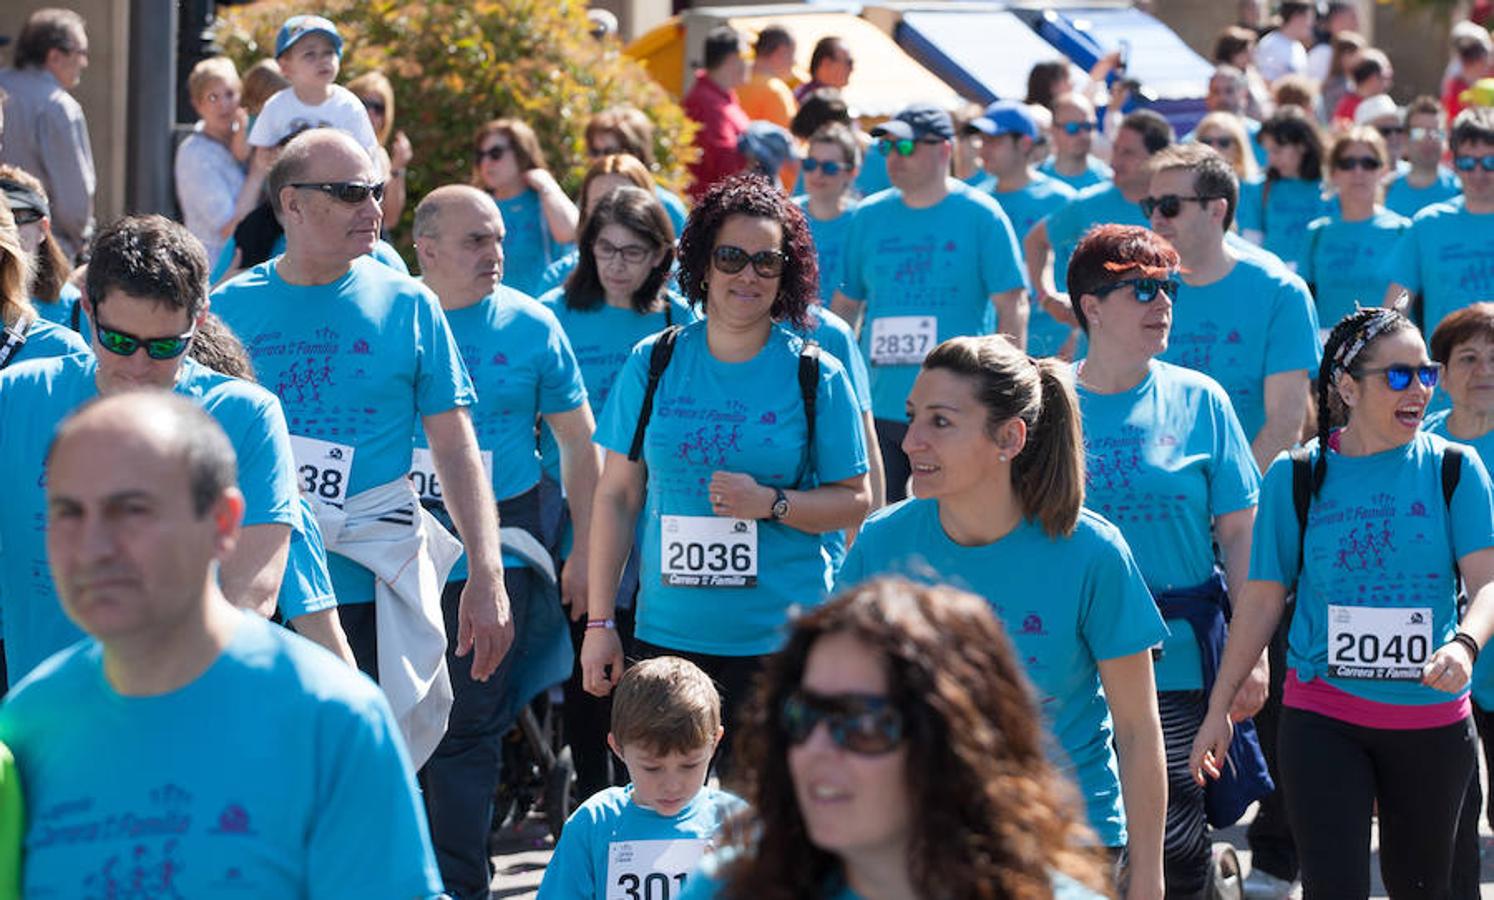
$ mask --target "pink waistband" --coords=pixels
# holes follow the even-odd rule
[[[1415,730],[1441,727],[1455,723],[1469,716],[1472,711],[1469,694],[1445,702],[1423,705],[1391,704],[1360,698],[1327,683],[1321,678],[1306,682],[1299,680],[1295,669],[1289,669],[1284,680],[1283,706],[1309,711],[1360,726],[1388,730]]]

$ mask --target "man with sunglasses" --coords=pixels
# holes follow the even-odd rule
[[[294,471],[285,420],[276,399],[261,387],[216,374],[185,357],[192,336],[207,311],[207,263],[199,242],[181,226],[155,216],[124,219],[104,229],[95,240],[87,278],[94,354],[35,361],[8,368],[0,379],[0,415],[9,426],[0,431],[0,465],[14,477],[0,516],[0,593],[5,599],[5,654],[13,682],[83,635],[63,614],[47,563],[44,483],[39,475],[56,422],[92,397],[148,387],[171,389],[194,400],[218,420],[233,444],[239,460],[239,485],[247,502],[243,529],[236,551],[221,564],[220,583],[230,602],[268,616],[275,608],[297,510]]]
[[[1452,127],[1453,166],[1464,190],[1462,196],[1424,208],[1414,216],[1411,228],[1385,264],[1390,282],[1383,304],[1407,312],[1403,298],[1420,294],[1422,333],[1430,335],[1445,316],[1472,303],[1494,298],[1494,266],[1490,262],[1490,248],[1494,246],[1494,108],[1470,107],[1458,115]]]
[[[994,327],[1025,347],[1029,312],[1015,235],[1006,215],[990,195],[949,177],[955,131],[949,113],[931,104],[914,104],[870,132],[885,158],[893,188],[864,200],[853,213],[844,245],[840,283],[831,309],[859,330],[860,346],[871,367],[872,409],[884,462],[888,503],[903,499],[911,469],[901,445],[906,428],[905,400],[925,355],[941,342],[952,337],[990,333]]]
[[[1405,110],[1405,123],[1408,131],[1407,154],[1408,168],[1396,176],[1386,189],[1385,206],[1395,213],[1410,218],[1425,207],[1451,199],[1461,193],[1461,186],[1455,173],[1441,163],[1447,146],[1442,108],[1435,97],[1424,95],[1414,99]]]
[[[1056,98],[1053,105],[1053,124],[1051,130],[1053,154],[1039,166],[1039,171],[1064,183],[1076,191],[1107,182],[1114,176],[1111,168],[1091,153],[1098,124],[1094,107],[1081,95],[1069,93]]]
[[[436,297],[418,282],[364,256],[376,243],[382,216],[376,165],[351,137],[333,129],[311,129],[289,142],[268,174],[271,201],[285,228],[286,252],[243,273],[213,293],[215,309],[249,349],[259,381],[279,394],[289,424],[302,489],[313,499],[326,538],[339,615],[360,668],[378,676],[422,765],[444,731],[451,694],[445,663],[446,637],[439,601],[443,581],[461,548],[419,504],[408,480],[417,421],[429,440],[433,465],[469,558],[469,578],[460,600],[457,656],[471,659],[471,677],[483,682],[493,674],[514,637],[498,544],[496,508],[467,410],[475,401],[472,383]]]

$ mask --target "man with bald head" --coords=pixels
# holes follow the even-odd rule
[[[1076,94],[1065,94],[1055,99],[1053,107],[1053,125],[1051,130],[1053,149],[1053,155],[1039,166],[1039,171],[1063,182],[1076,191],[1109,181],[1112,177],[1111,168],[1091,154],[1094,136],[1098,126],[1095,110],[1088,100]]]
[[[303,493],[313,497],[326,539],[340,619],[361,669],[378,676],[404,729],[417,765],[425,762],[444,731],[452,693],[445,665],[446,637],[440,609],[441,585],[461,548],[420,505],[407,477],[417,423],[429,439],[432,461],[467,553],[469,573],[460,601],[456,653],[478,681],[490,678],[514,637],[499,552],[497,514],[467,409],[477,400],[471,381],[436,297],[422,284],[367,257],[380,232],[382,184],[377,166],[354,140],[335,129],[310,129],[288,143],[267,176],[272,204],[285,229],[286,253],[246,271],[213,293],[214,308],[247,346],[259,381],[279,395],[285,412]]]
[[[48,556],[66,615],[90,636],[45,662],[12,690],[0,711],[0,738],[14,753],[28,807],[22,894],[28,896],[82,897],[115,893],[125,879],[149,885],[152,896],[432,897],[441,890],[410,765],[388,705],[374,685],[328,652],[228,602],[218,587],[217,568],[234,553],[244,507],[232,445],[213,418],[185,398],[156,392],[126,392],[89,403],[62,424],[46,458]]]
[[[504,222],[492,198],[472,186],[448,185],[430,192],[415,209],[414,234],[423,280],[439,299],[480,398],[470,412],[504,529],[504,579],[518,634],[537,634],[535,615],[549,614],[548,633],[562,635],[565,627],[527,558],[508,551],[527,542],[549,561],[541,538],[539,488],[541,469],[535,436],[536,421],[542,416],[560,444],[562,479],[575,527],[574,548],[562,575],[562,601],[577,615],[584,614],[591,500],[600,468],[592,440],[594,424],[576,356],[555,315],[545,306],[502,283]],[[437,857],[447,890],[455,898],[487,897],[491,876],[487,840],[500,768],[502,736],[511,722],[515,689],[512,653],[485,684],[466,676],[455,657],[448,658],[455,698],[446,735],[421,773]],[[468,576],[464,561],[449,575],[442,601],[449,641],[456,645],[460,596]],[[431,489],[434,478],[425,463],[426,434],[417,434],[415,482],[426,505],[439,507],[450,488]]]

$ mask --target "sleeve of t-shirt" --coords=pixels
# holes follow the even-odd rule
[[[1489,474],[1477,451],[1464,446],[1462,456],[1461,477],[1451,499],[1452,530],[1455,556],[1459,559],[1494,545],[1494,490],[1491,486]]]
[[[649,360],[655,337],[645,339],[636,345],[625,362],[608,396],[595,436],[595,442],[604,448],[625,455],[629,452],[641,407],[647,379]]]
[[[989,205],[982,204],[982,209],[989,209],[991,214],[985,228],[981,229],[982,243],[980,254],[983,281],[987,295],[1028,287],[1022,264],[1022,258],[1016,235],[1009,219],[993,200]]]
[[[1214,517],[1250,508],[1256,505],[1259,498],[1260,476],[1248,441],[1230,400],[1221,387],[1208,392],[1215,443],[1212,466],[1209,479],[1210,506]]]
[[[863,412],[870,411],[872,407],[869,379],[869,373],[865,360],[858,343],[851,337],[847,343],[845,365],[858,405]]]
[[[476,392],[449,325],[434,296],[423,289],[414,298],[416,314],[418,370],[416,388],[416,407],[421,416],[437,414],[462,406],[472,406],[476,401]]]
[[[1309,285],[1315,284],[1316,260],[1316,250],[1322,237],[1322,230],[1329,224],[1330,220],[1326,218],[1318,218],[1308,224],[1304,240],[1304,252],[1299,255],[1297,274]]]
[[[583,805],[567,820],[545,871],[536,900],[596,900],[606,894],[605,887],[597,885],[594,864],[597,823],[594,819],[594,812],[590,806]]]
[[[587,396],[578,361],[568,338],[558,321],[548,309],[543,309],[539,317],[548,330],[548,338],[541,363],[542,369],[539,385],[539,413],[550,414],[570,411],[578,408],[586,402]]]
[[[299,494],[287,425],[279,402],[271,396],[265,396],[252,406],[249,416],[240,429],[235,444],[238,461],[239,484],[245,498],[244,525],[293,524],[296,518],[296,507]]]
[[[1294,274],[1285,277],[1274,293],[1265,354],[1267,375],[1306,369],[1311,376],[1316,374],[1321,357],[1319,329],[1315,306],[1303,280]]]
[[[864,473],[868,470],[867,455],[861,411],[848,378],[838,361],[822,355],[817,405],[816,439],[815,444],[817,477],[821,484],[844,480]]]
[[[1426,231],[1425,226],[1420,227],[1423,218],[1419,215],[1414,218],[1412,227],[1395,244],[1384,264],[1383,274],[1388,283],[1400,284],[1413,294],[1419,292],[1423,289],[1421,270],[1421,240]]]
[[[303,497],[298,499],[298,517],[292,529],[286,565],[277,599],[277,609],[283,621],[291,621],[307,614],[335,607],[337,603],[328,567],[323,535],[309,502]]]
[[[442,883],[435,861],[422,801],[392,713],[381,695],[372,693],[365,701],[330,704],[321,721],[323,753],[317,762],[322,788],[306,841],[307,897],[373,897],[429,898],[440,895]],[[367,827],[372,820],[380,823],[376,829]]]
[[[1292,496],[1293,464],[1287,453],[1283,451],[1269,466],[1263,482],[1261,496],[1253,529],[1249,576],[1250,580],[1268,581],[1288,586],[1295,582],[1299,568],[1299,528]]]
[[[354,93],[339,85],[333,85],[333,99],[328,102],[335,104],[335,116],[338,127],[348,132],[369,154],[375,161],[379,160],[379,143],[366,110]]]
[[[1093,544],[1087,550],[1088,557],[1084,607],[1079,627],[1082,636],[1095,660],[1120,658],[1143,651],[1166,638],[1168,631],[1127,544],[1116,528],[1111,526],[1099,530]]]
[[[864,529],[849,549],[835,578],[832,596],[836,595],[859,584],[867,578],[867,571],[864,540],[865,533]]]
[[[273,95],[265,103],[251,128],[248,141],[254,147],[271,147],[276,145],[283,136],[284,124],[282,110],[285,104],[285,94],[291,89],[285,88]]]
[[[878,206],[868,207],[864,205],[849,213],[852,217],[848,225],[839,265],[840,272],[832,273],[844,297],[860,302],[865,300],[869,292],[860,262],[864,246],[869,242],[868,232],[870,215]]]
[[[1263,182],[1253,181],[1241,184],[1238,206],[1236,212],[1236,218],[1240,232],[1251,231],[1264,232],[1264,222],[1262,209],[1263,195]]]

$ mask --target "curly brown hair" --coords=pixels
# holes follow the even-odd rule
[[[890,702],[905,716],[906,780],[912,797],[909,875],[920,897],[1051,899],[1053,873],[1064,874],[1109,896],[1104,860],[1072,788],[1063,781],[1045,754],[1045,732],[1027,678],[1006,635],[985,599],[948,587],[932,587],[896,579],[877,579],[861,585],[796,620],[785,650],[770,660],[745,708],[737,752],[740,793],[753,809],[726,831],[736,850],[721,872],[724,897],[769,900],[817,897],[841,875],[838,857],[813,845],[798,806],[787,760],[790,744],[778,716],[787,697],[799,687],[811,648],[827,634],[849,634],[880,654],[887,664]]]
[[[779,249],[786,257],[779,285],[770,313],[774,322],[788,322],[804,330],[810,327],[810,305],[817,301],[819,273],[816,252],[805,215],[771,181],[759,174],[747,173],[733,176],[713,185],[690,213],[679,243],[679,265],[678,278],[681,291],[691,304],[705,310],[707,280],[719,230],[728,217],[736,215],[767,219],[777,222],[783,231]]]

